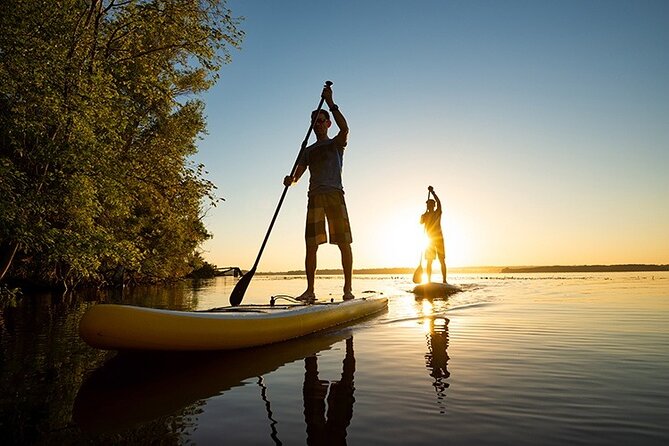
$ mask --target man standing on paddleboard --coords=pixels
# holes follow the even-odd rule
[[[322,95],[334,119],[339,131],[334,138],[328,138],[328,130],[332,123],[328,112],[324,110],[312,112],[313,128],[318,141],[302,150],[294,175],[289,175],[284,178],[284,185],[289,186],[298,181],[308,167],[310,175],[305,235],[306,249],[305,265],[307,280],[307,290],[296,299],[307,302],[315,301],[314,285],[317,262],[317,252],[319,245],[327,242],[325,224],[327,219],[329,243],[337,245],[340,249],[344,275],[343,300],[354,299],[352,292],[352,252],[351,248],[352,238],[348,215],[344,197],[342,178],[343,157],[349,131],[347,123],[338,106],[334,103],[331,85],[325,85]]]
[[[434,191],[433,186],[428,186],[428,198],[431,193],[434,199],[429,198],[426,202],[427,209],[425,213],[421,215],[420,223],[424,225],[426,233],[429,239],[428,246],[425,252],[426,266],[426,270],[428,282],[431,282],[432,267],[432,263],[436,256],[439,260],[441,265],[441,270],[443,278],[443,283],[447,282],[444,241],[441,225],[442,208],[440,200]]]

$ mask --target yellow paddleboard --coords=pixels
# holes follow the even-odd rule
[[[188,312],[109,304],[95,305],[86,311],[80,322],[79,332],[82,339],[92,347],[108,350],[196,351],[237,349],[265,345],[299,337],[335,326],[348,323],[387,309],[387,297],[367,297],[340,302],[305,305],[243,305],[204,311]]]

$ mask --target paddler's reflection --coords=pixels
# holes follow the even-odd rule
[[[353,349],[353,337],[346,339],[346,352],[342,367],[341,380],[329,382],[319,379],[317,357],[313,355],[305,358],[305,370],[303,391],[304,409],[308,445],[320,445],[324,444],[341,445],[346,444],[347,428],[352,420],[354,397],[354,383],[355,361]]]
[[[429,331],[426,336],[428,351],[425,355],[426,366],[434,380],[433,385],[436,392],[438,406],[441,414],[445,413],[445,404],[446,390],[449,386],[447,380],[450,375],[447,367],[449,358],[447,351],[449,344],[449,338],[448,329],[449,319],[445,318],[429,318]]]

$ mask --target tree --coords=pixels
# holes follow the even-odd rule
[[[223,64],[230,62],[230,50],[239,47],[244,34],[223,0],[106,0],[31,0],[4,0],[0,5],[0,128],[0,281],[11,270],[11,276],[72,286],[82,281],[105,283],[120,275],[136,280],[173,278],[186,275],[190,256],[208,234],[201,221],[203,199],[215,206],[214,185],[205,178],[203,166],[194,166],[189,157],[196,152],[196,139],[205,131],[204,104],[196,97],[213,85]]]

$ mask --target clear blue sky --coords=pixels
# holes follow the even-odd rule
[[[240,51],[233,51],[233,63],[223,67],[219,83],[204,96],[209,132],[199,144],[198,162],[203,162],[225,201],[209,212],[205,221],[214,238],[204,245],[206,258],[219,265],[251,267],[283,188],[281,181],[291,168],[308,127],[309,112],[317,105],[324,80],[333,80],[334,97],[352,128],[344,168],[344,185],[353,227],[355,267],[413,266],[419,260],[421,229],[417,222],[430,184],[443,200],[448,264],[452,266],[608,263],[669,263],[669,1],[303,1],[237,0],[227,2],[234,15],[246,17],[241,28],[247,33]],[[290,189],[258,270],[279,271],[303,268],[303,238],[307,177]],[[323,246],[319,252],[319,267],[339,267],[339,253],[335,246]]]

